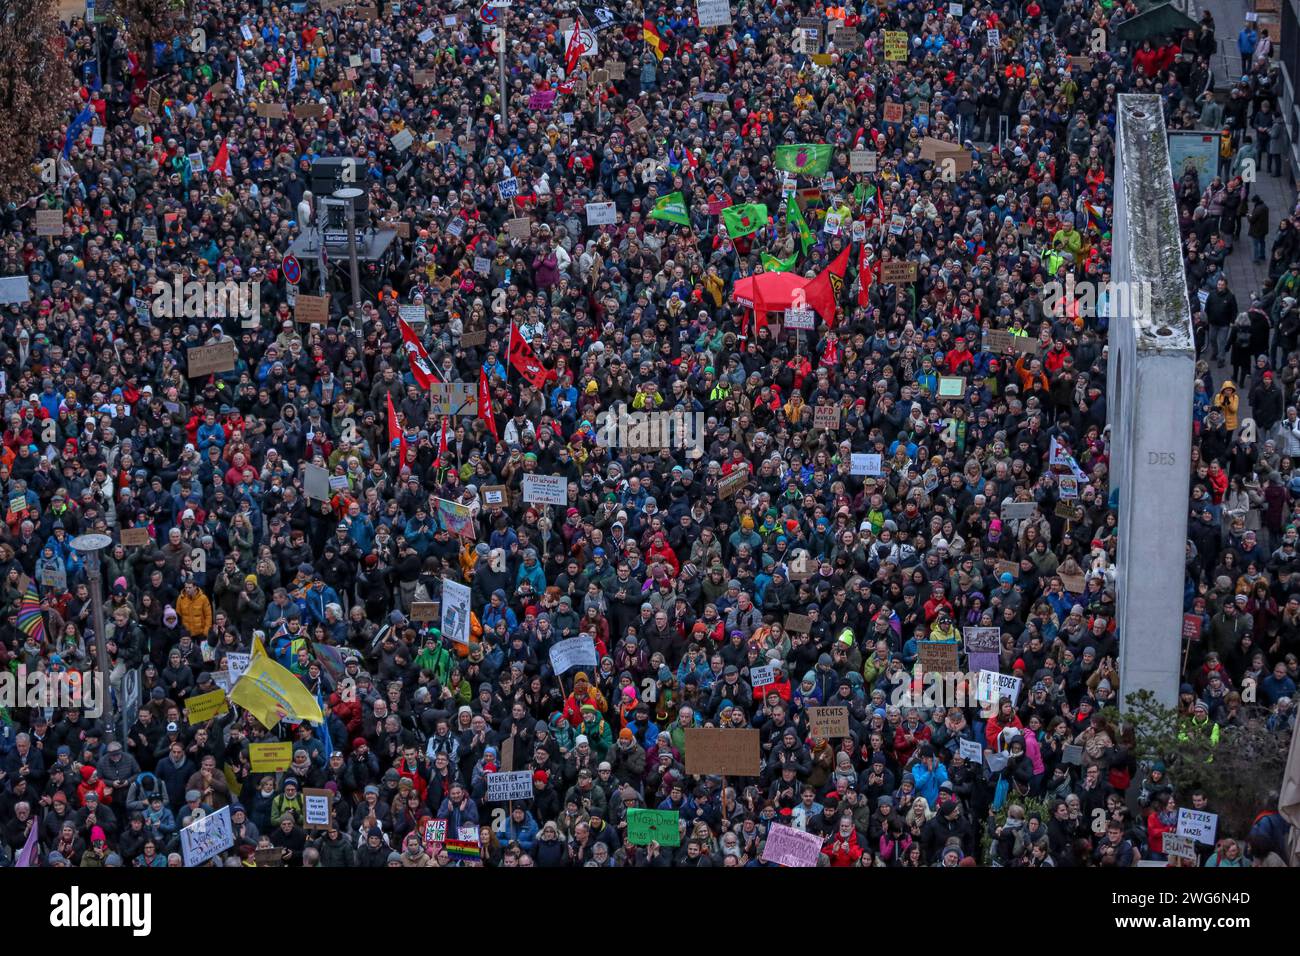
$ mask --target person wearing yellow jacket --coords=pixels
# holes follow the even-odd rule
[[[182,593],[176,599],[175,607],[182,623],[188,632],[197,640],[201,640],[207,636],[212,627],[213,619],[211,604],[206,594],[198,588],[194,580],[185,583]]]

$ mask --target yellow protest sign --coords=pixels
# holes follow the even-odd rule
[[[189,698],[185,701],[187,718],[191,725],[197,725],[224,713],[229,709],[224,690],[218,689],[211,692]]]
[[[908,34],[904,31],[886,31],[884,41],[885,58],[887,61],[906,62],[908,53]]]
[[[249,753],[251,768],[253,772],[276,772],[288,769],[292,760],[292,743],[287,741],[282,743],[253,743],[249,745]]]

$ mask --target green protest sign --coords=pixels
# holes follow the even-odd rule
[[[676,847],[680,845],[679,816],[678,811],[630,808],[627,815],[627,843],[639,845],[647,845],[653,841],[665,847]]]

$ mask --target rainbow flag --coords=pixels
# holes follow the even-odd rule
[[[442,844],[450,856],[471,859],[479,859],[481,855],[481,850],[477,841],[465,841],[448,839]]]
[[[45,627],[44,614],[35,584],[29,578],[19,604],[17,619],[17,626],[26,635],[41,643],[45,641]]]

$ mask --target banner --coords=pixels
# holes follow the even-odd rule
[[[783,825],[773,824],[769,828],[762,856],[763,861],[791,867],[813,867],[817,865],[823,844],[821,838],[814,834]]]
[[[186,867],[199,866],[217,856],[234,845],[233,830],[230,817],[230,807],[226,806],[217,811],[211,812],[199,818],[180,831],[183,861]]]
[[[632,807],[627,812],[627,828],[626,843],[644,846],[654,842],[664,847],[679,847],[681,838],[679,826],[680,814],[675,810],[660,810]]]
[[[469,506],[445,499],[437,498],[437,513],[443,527],[454,534],[464,537],[471,538],[475,537],[474,525],[472,512]]]
[[[471,589],[466,585],[444,578],[442,582],[441,627],[442,634],[452,641],[465,645],[469,644],[471,621]]]

